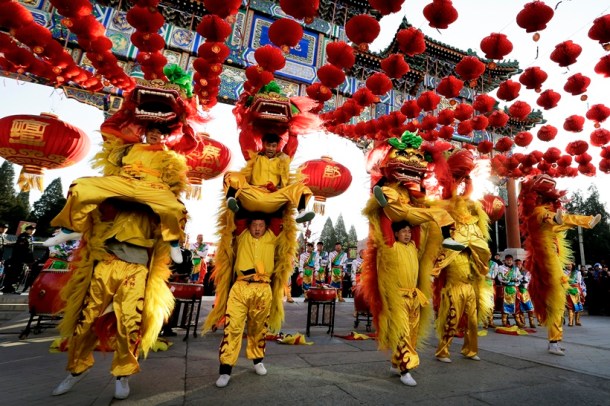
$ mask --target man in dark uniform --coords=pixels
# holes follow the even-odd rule
[[[21,277],[23,270],[25,264],[30,264],[34,261],[33,254],[33,235],[35,231],[35,227],[29,224],[22,233],[18,236],[17,240],[13,245],[11,258],[6,262],[4,286],[2,290],[3,293],[17,293],[14,284],[18,283]]]

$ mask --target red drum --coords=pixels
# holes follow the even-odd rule
[[[360,286],[359,284],[353,291],[354,299],[354,304],[356,312],[361,313],[370,313],[370,309],[369,304],[364,295]]]
[[[60,298],[60,292],[67,283],[70,278],[72,273],[69,269],[43,269],[32,285],[29,292],[29,305],[30,313],[37,315],[53,315],[62,311],[66,303]]]
[[[307,298],[311,301],[331,301],[336,299],[337,295],[337,291],[335,288],[313,287],[307,291]]]
[[[169,284],[170,290],[173,294],[176,299],[188,300],[192,300],[194,299],[198,300],[202,298],[204,290],[204,286],[202,284],[198,284],[180,283],[170,282]]]

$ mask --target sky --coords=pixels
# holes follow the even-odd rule
[[[588,121],[583,132],[576,134],[562,131],[563,119],[573,114],[585,115],[590,105],[606,102],[610,86],[610,80],[594,73],[593,67],[605,52],[600,45],[587,37],[587,33],[594,19],[610,12],[610,0],[570,0],[546,2],[551,7],[558,5],[554,16],[538,43],[531,41],[532,34],[528,34],[516,24],[515,17],[528,1],[518,0],[471,0],[453,1],[460,17],[448,29],[439,31],[428,26],[422,11],[431,0],[407,0],[401,12],[384,18],[381,23],[382,31],[372,50],[384,49],[392,39],[404,15],[413,26],[421,29],[427,36],[463,50],[472,49],[482,56],[479,46],[481,39],[494,32],[506,34],[515,47],[507,59],[519,61],[521,69],[537,65],[550,74],[542,89],[550,88],[562,94],[559,106],[543,113],[546,120],[561,130],[552,144],[535,140],[524,152],[536,149],[544,151],[552,145],[563,149],[568,142],[577,139],[588,139],[593,127]],[[0,117],[16,114],[39,114],[43,112],[54,112],[59,118],[84,130],[91,139],[92,148],[87,158],[72,167],[47,172],[45,182],[47,186],[54,178],[61,177],[65,192],[73,179],[82,176],[95,176],[99,174],[90,169],[89,162],[102,140],[98,130],[104,115],[97,109],[66,98],[60,90],[38,85],[34,85],[0,77]],[[351,186],[343,195],[327,200],[325,213],[335,222],[338,215],[342,213],[347,228],[355,226],[359,239],[366,238],[368,226],[361,212],[369,195],[369,179],[364,169],[363,153],[350,142],[332,134],[321,133],[302,136],[293,164],[294,169],[307,160],[329,155],[350,170],[353,178]],[[203,183],[202,200],[186,202],[190,217],[186,232],[192,236],[201,233],[207,241],[216,241],[216,216],[222,195],[222,181],[220,177]],[[230,105],[219,104],[210,111],[213,119],[206,127],[211,136],[227,145],[234,152],[229,170],[239,170],[245,163],[239,148],[237,131]],[[577,63],[567,69],[559,67],[548,58],[555,45],[566,40],[571,40],[584,47]],[[608,175],[599,172],[593,179],[581,175],[575,179],[559,180],[558,187],[572,191],[586,188],[591,184],[597,184],[603,202],[610,203],[610,188],[602,186],[608,182]],[[587,103],[562,91],[567,78],[578,71],[592,78]],[[316,240],[327,217],[318,215],[311,224],[312,239]],[[534,107],[538,93],[522,88],[519,100],[527,101]],[[588,151],[597,163],[599,148],[592,148]],[[32,203],[41,195],[31,192]]]

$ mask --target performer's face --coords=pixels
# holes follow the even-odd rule
[[[395,237],[397,241],[404,244],[408,244],[411,240],[411,228],[407,226],[400,230],[396,232],[395,233]]]
[[[336,252],[340,252],[342,249],[342,245],[340,244],[336,244],[335,246],[335,250]]]
[[[203,235],[199,234],[201,235],[197,235],[196,240],[198,243],[202,243],[203,241]]]
[[[156,128],[152,128],[154,129],[147,129],[146,134],[146,143],[153,145],[158,144],[164,143],[167,137],[167,134],[163,134],[162,131]]]
[[[309,254],[310,253],[313,251],[313,246],[307,246],[306,250]]]
[[[513,258],[509,257],[506,257],[504,261],[506,266],[512,266],[513,264]]]
[[[271,158],[275,156],[277,152],[278,148],[278,143],[276,142],[263,142],[263,148],[265,156],[269,158]]]
[[[318,244],[317,246],[317,250],[318,252],[322,252],[323,248],[323,245]]]
[[[266,224],[264,220],[252,220],[249,227],[249,231],[254,238],[259,238],[263,236],[263,235],[266,231]]]

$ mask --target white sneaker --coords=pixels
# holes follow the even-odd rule
[[[261,362],[256,364],[255,363],[254,368],[257,375],[263,376],[267,374],[267,371],[263,363]]]
[[[312,211],[301,210],[298,214],[295,219],[296,223],[302,223],[310,221],[315,217],[315,213]]]
[[[556,213],[554,218],[555,222],[559,225],[562,225],[563,223],[563,218],[564,210],[560,208],[559,208]]]
[[[481,360],[479,356],[477,355],[473,355],[475,356],[467,357],[465,358],[476,361],[480,361]]]
[[[450,358],[446,357],[438,357],[437,360],[444,363],[450,363],[453,361]]]
[[[400,379],[402,383],[408,386],[416,386],[417,384],[417,383],[410,374],[411,373],[407,373],[403,375],[402,375]]]
[[[554,355],[565,356],[565,354],[561,349],[558,343],[549,343],[548,350],[548,352]]]
[[[73,386],[81,380],[86,375],[88,371],[86,371],[76,376],[70,374],[53,390],[52,395],[56,396],[64,394],[71,390]]]
[[[177,264],[181,264],[183,262],[183,258],[180,247],[176,247],[172,246],[170,248],[170,256],[173,262]]]
[[[63,231],[60,231],[54,236],[48,239],[41,244],[46,247],[51,247],[68,241],[81,239],[82,233],[74,232],[67,233]]]
[[[390,367],[390,372],[391,374],[400,376],[400,370],[397,368],[393,366]]]
[[[601,220],[601,216],[600,214],[596,214],[598,215],[594,216],[592,220],[590,221],[589,226],[591,229],[595,227],[600,221]]]
[[[129,377],[125,376],[126,377],[122,377],[119,379],[115,380],[115,391],[114,398],[119,399],[125,399],[129,396],[130,392],[130,390],[128,382]]]
[[[442,245],[444,248],[455,251],[461,251],[463,250],[467,247],[451,238],[447,238],[443,240]]]
[[[224,374],[220,375],[216,382],[216,386],[220,388],[226,387],[228,384],[230,380],[231,376],[227,374]]]

